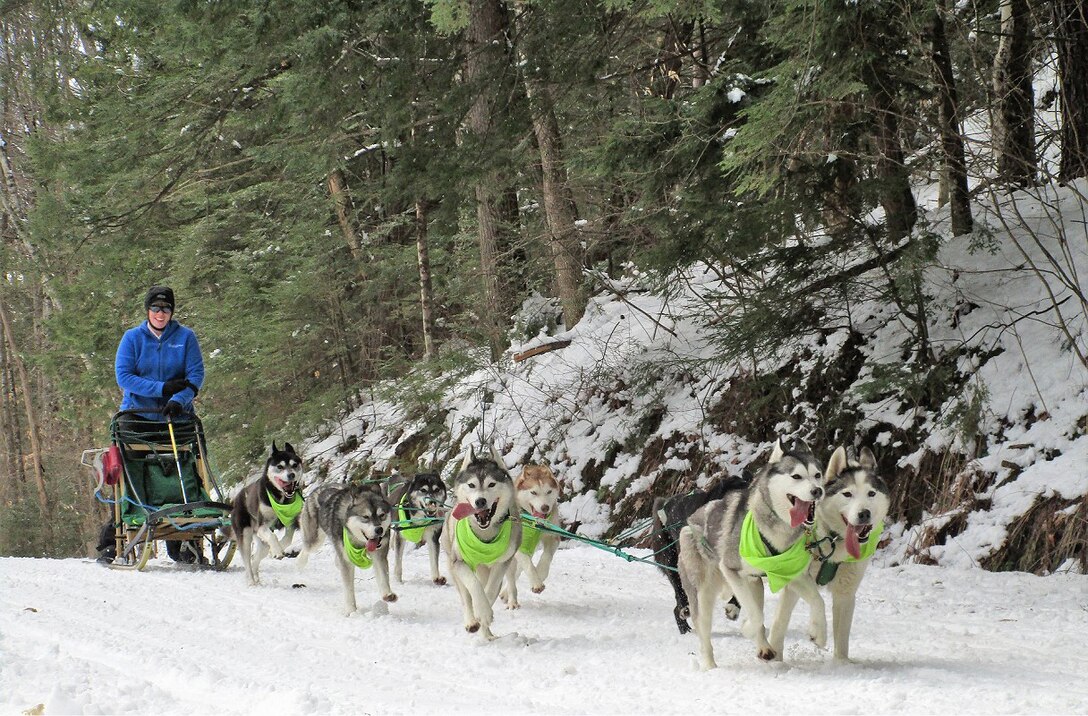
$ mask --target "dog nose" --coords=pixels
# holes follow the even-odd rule
[[[381,526],[377,526],[375,530],[375,534],[379,536],[383,534],[384,530],[385,529]]]
[[[821,487],[817,486],[812,489],[811,494],[814,500],[818,500],[823,496],[824,492]]]
[[[858,519],[859,523],[868,523],[871,518],[871,511],[867,510],[861,510],[858,514]]]
[[[486,507],[487,503],[486,499],[482,497],[476,499],[474,504],[477,509],[481,509]]]

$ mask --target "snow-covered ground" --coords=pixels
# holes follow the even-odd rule
[[[698,670],[693,635],[678,635],[671,616],[671,590],[653,567],[580,544],[559,551],[546,590],[538,596],[523,588],[520,611],[497,609],[494,630],[501,638],[489,644],[463,631],[456,589],[430,584],[425,550],[408,553],[397,603],[378,602],[372,573],[356,573],[361,612],[346,618],[340,614],[341,592],[330,549],[323,548],[300,575],[293,560],[262,563],[263,587],[248,587],[239,564],[222,573],[188,571],[158,559],[143,573],[112,571],[82,560],[0,559],[0,709],[1,713],[284,714],[685,714],[710,713],[1083,714],[1088,712],[1088,576],[1073,574],[1047,576],[919,565],[886,566],[880,553],[860,590],[849,664],[840,664],[805,639],[806,606],[799,605],[789,632],[784,664],[761,664],[735,624],[717,617],[714,640],[719,670]]]

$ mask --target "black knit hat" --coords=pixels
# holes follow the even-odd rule
[[[175,306],[174,294],[171,288],[163,286],[152,286],[146,295],[144,303],[145,311],[150,309],[151,305],[155,303],[169,305],[172,310]]]

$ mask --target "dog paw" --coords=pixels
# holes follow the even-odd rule
[[[541,594],[545,589],[545,584],[541,584],[537,586],[531,586],[531,591],[536,594]]]
[[[725,607],[724,606],[724,611],[726,618],[732,621],[736,621],[740,614],[740,607],[731,603],[727,603]]]
[[[825,649],[827,645],[827,640],[826,629],[822,631],[818,630],[811,630],[809,634],[809,638],[815,645],[821,649]]]
[[[774,661],[778,656],[774,649],[768,646],[759,649],[757,655],[760,660],[765,661]]]
[[[448,583],[445,577],[440,576],[432,580],[435,585],[440,586],[444,586]]]
[[[476,633],[480,628],[479,622],[473,622],[473,623],[465,625],[465,630],[469,633]]]
[[[398,601],[398,596],[394,593],[390,593],[382,596],[383,601],[391,603]]]
[[[520,608],[520,604],[518,600],[506,601],[506,608],[509,610],[515,610]]]

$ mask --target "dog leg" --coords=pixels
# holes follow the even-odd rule
[[[702,582],[695,586],[696,597],[692,600],[692,623],[699,641],[701,666],[705,670],[717,669],[711,637],[713,618],[713,610],[723,585],[722,578],[717,569],[708,570]]]
[[[767,640],[767,635],[764,623],[763,606],[763,586],[760,578],[749,578],[722,565],[721,571],[727,583],[740,603],[742,611],[746,618],[742,632],[754,641],[757,647],[757,655],[759,659],[766,661],[775,660],[776,653]]]
[[[784,651],[784,639],[790,619],[796,604],[800,596],[792,585],[787,585],[782,592],[770,631],[769,641],[778,654],[780,659]]]
[[[790,583],[790,588],[796,591],[809,605],[810,613],[809,637],[819,648],[825,648],[827,643],[827,631],[826,610],[824,601],[815,582],[808,573],[802,573]],[[783,625],[783,635],[785,629]]]
[[[298,557],[298,569],[301,570],[305,568],[312,553],[316,550],[317,546],[324,542],[325,536],[323,531],[315,525],[313,529],[307,530],[303,529],[303,546]]]
[[[257,535],[260,539],[267,547],[273,558],[278,559],[282,559],[284,555],[283,547],[279,539],[273,531],[268,527],[262,524],[257,531]]]
[[[505,586],[499,594],[499,598],[505,603],[508,609],[516,609],[520,608],[520,603],[517,596],[517,582],[520,572],[519,558],[523,556],[520,552],[515,555],[513,562],[513,567],[506,579]]]
[[[845,662],[849,661],[849,640],[856,603],[856,594],[852,592],[833,594],[832,605],[832,617],[834,648],[834,657],[836,661]]]
[[[343,585],[344,603],[344,615],[349,616],[354,613],[357,609],[354,579],[355,566],[337,551],[337,559]]]
[[[481,628],[480,620],[476,613],[474,601],[478,600],[482,603],[485,598],[482,587],[472,569],[464,562],[450,559],[449,569],[455,585],[461,597],[463,608],[463,622],[466,632],[475,633]]]
[[[537,574],[539,578],[542,591],[544,587],[544,583],[548,578],[553,558],[557,550],[559,539],[553,535],[548,535],[541,538],[542,548],[542,552],[536,567]]]
[[[375,574],[381,596],[383,601],[391,603],[397,601],[398,597],[393,591],[390,585],[388,562],[388,552],[386,551],[382,554],[376,555],[374,559],[374,564]]]
[[[243,530],[238,548],[240,552],[247,577],[249,586],[255,586],[259,585],[259,579],[254,569],[252,558],[252,550],[253,534],[251,529],[247,528]]]
[[[290,548],[292,544],[295,531],[295,522],[293,522],[286,526],[284,535],[281,541],[281,543],[283,550],[283,554],[286,558],[290,553]]]
[[[394,576],[398,584],[403,584],[403,567],[402,569],[404,544],[405,541],[399,532],[395,531],[391,538],[392,542],[391,548],[394,554]]]
[[[436,585],[442,586],[446,584],[446,578],[441,575],[439,569],[440,539],[441,529],[438,527],[429,532],[426,537],[429,552],[432,582]]]

